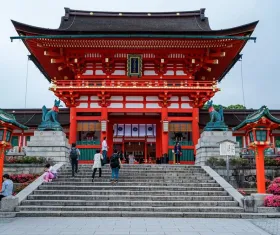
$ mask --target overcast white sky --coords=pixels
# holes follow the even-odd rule
[[[102,11],[142,11],[146,12],[161,11],[178,11],[195,10],[206,7],[206,15],[210,20],[211,29],[218,29],[234,27],[258,20],[260,21],[253,36],[257,36],[257,44],[250,40],[243,51],[243,70],[245,101],[247,108],[258,108],[262,105],[266,105],[271,109],[280,109],[279,101],[280,85],[279,66],[280,42],[279,14],[280,0],[237,0],[233,1],[225,0],[145,0],[138,1],[126,0],[106,0],[102,1],[90,0],[49,0],[45,1],[39,0],[13,0],[1,2],[1,11],[0,18],[1,26],[0,49],[1,53],[0,60],[0,108],[25,108],[25,90],[26,78],[28,77],[26,108],[41,108],[44,104],[51,108],[55,97],[48,89],[49,83],[30,60],[28,64],[29,71],[27,77],[27,56],[28,52],[22,42],[18,41],[11,43],[9,37],[17,35],[10,19],[36,26],[50,28],[58,28],[61,18],[64,14],[64,7],[83,10]],[[241,80],[241,62],[238,62],[218,86],[223,89],[214,98],[214,102],[225,105],[236,104],[243,104]]]

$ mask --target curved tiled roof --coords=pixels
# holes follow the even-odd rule
[[[65,7],[65,16],[62,16],[60,25],[58,29],[52,29],[37,27],[25,24],[12,20],[12,22],[19,33],[28,34],[55,35],[94,34],[100,34],[104,33],[109,34],[129,34],[127,33],[141,34],[145,33],[150,34],[161,34],[161,33],[193,35],[221,35],[246,34],[250,35],[256,26],[258,21],[247,24],[241,26],[228,29],[216,30],[211,30],[208,19],[204,14],[205,9],[201,9],[196,11],[168,12],[103,12],[89,11],[73,10]]]
[[[277,117],[272,116],[269,110],[266,106],[262,106],[260,109],[253,113],[248,115],[246,119],[237,126],[233,128],[233,132],[234,131],[238,130],[250,123],[252,123],[256,122],[262,118],[263,117],[265,117],[269,119],[269,120],[278,124],[280,124],[280,119],[276,118]]]
[[[9,123],[21,129],[28,129],[28,127],[21,124],[22,123],[17,122],[15,116],[6,112],[4,112],[4,111],[0,109],[0,121],[2,121],[6,123]]]

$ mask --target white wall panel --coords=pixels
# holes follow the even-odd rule
[[[143,101],[144,99],[144,97],[142,96],[126,96],[126,100],[129,101]]]
[[[159,100],[158,96],[147,96],[146,99],[146,101],[159,101]]]
[[[111,96],[110,100],[115,101],[122,101],[123,100],[123,96]]]
[[[146,108],[161,108],[158,103],[146,103]]]
[[[190,108],[192,107],[188,104],[190,103],[182,103],[181,106],[181,108]]]
[[[90,108],[100,108],[99,104],[97,103],[91,103],[90,106]]]
[[[126,108],[143,108],[144,107],[143,103],[126,103]]]
[[[182,96],[181,99],[181,101],[189,101],[190,100],[188,96]]]
[[[121,103],[112,103],[107,107],[110,108],[123,108],[123,104]]]
[[[82,96],[78,99],[81,100],[86,100],[87,101],[88,100],[88,96]]]
[[[98,96],[92,96],[91,95],[90,100],[99,100]]]
[[[178,101],[179,99],[179,97],[177,96],[172,96],[170,99],[170,101]]]
[[[179,104],[177,103],[171,103],[171,105],[167,108],[179,108]]]
[[[78,107],[77,105],[77,108],[88,108],[88,103],[80,103]]]

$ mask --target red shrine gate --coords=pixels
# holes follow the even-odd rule
[[[191,164],[194,160],[194,149],[199,137],[199,126],[198,109],[218,91],[217,85],[240,57],[240,52],[248,40],[255,39],[250,37],[256,27],[257,22],[225,30],[211,30],[208,19],[204,14],[205,9],[195,11],[156,13],[135,13],[97,12],[73,10],[66,8],[59,29],[49,29],[36,27],[13,21],[15,27],[20,36],[11,39],[22,39],[31,54],[30,58],[52,84],[50,90],[70,108],[70,143],[76,142],[87,160],[92,158],[94,149],[100,148],[100,142],[106,135],[110,148],[109,155],[113,146],[125,152],[131,151],[136,152],[146,160],[158,158],[167,153],[172,156],[171,152],[175,141],[181,141],[183,150],[183,161]]]

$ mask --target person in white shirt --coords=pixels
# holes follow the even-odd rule
[[[101,155],[99,148],[97,151],[96,149],[96,154],[94,156],[94,163],[92,169],[93,169],[92,178],[92,182],[94,182],[95,172],[96,174],[97,169],[99,169],[99,177],[101,177],[102,172],[101,168],[102,166],[101,162],[103,159],[102,153]]]
[[[104,166],[107,162],[107,155],[108,147],[106,139],[106,137],[104,137],[103,139],[102,146],[102,150],[103,162]]]

